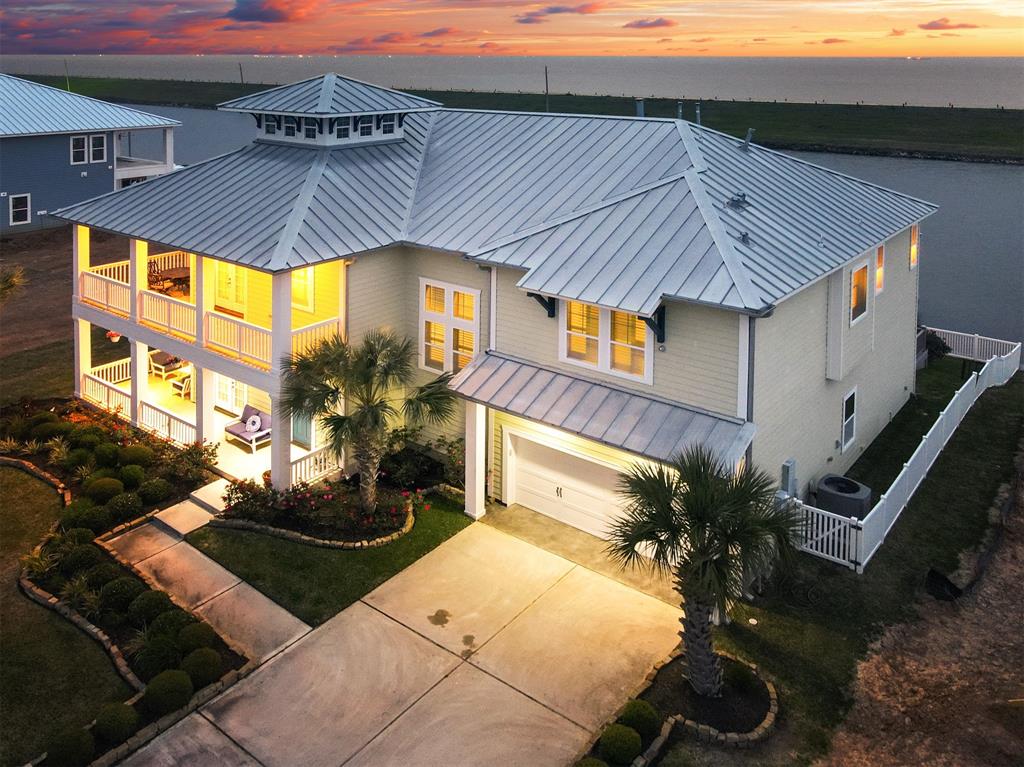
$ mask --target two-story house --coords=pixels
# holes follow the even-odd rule
[[[181,123],[164,117],[101,101],[4,74],[0,76],[0,233],[10,233],[63,224],[46,214],[59,208],[173,170],[173,128]],[[132,134],[142,130],[163,132],[163,156],[155,160],[131,155]]]
[[[75,223],[76,393],[176,439],[223,441],[222,460],[238,476],[268,469],[279,486],[330,470],[314,427],[272,418],[280,386],[278,360],[334,332],[356,341],[370,328],[388,328],[417,341],[422,381],[449,370],[466,412],[445,431],[466,436],[467,513],[482,516],[487,498],[531,508],[599,535],[621,506],[615,490],[617,471],[637,460],[662,461],[688,445],[705,444],[732,465],[749,460],[772,472],[795,458],[802,485],[825,472],[844,472],[914,391],[919,224],[936,206],[679,120],[445,109],[434,102],[329,74],[225,103],[221,108],[252,113],[257,136],[252,145],[153,181],[64,209],[58,215]],[[250,451],[224,440],[225,419],[238,415],[246,403],[268,416],[273,428],[265,446]],[[131,338],[131,359],[98,368],[91,367],[89,322]],[[89,265],[89,227],[133,237],[129,261],[98,267]],[[175,296],[153,287],[154,266],[174,262],[185,276]],[[189,363],[187,385],[149,362],[153,348]]]

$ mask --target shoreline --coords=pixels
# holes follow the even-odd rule
[[[755,141],[764,146],[780,150],[1018,165],[1024,164],[1024,109],[960,108],[758,101],[703,100],[700,105],[703,126],[742,138],[748,127],[755,127]],[[101,99],[142,105],[213,109],[217,103],[275,86],[267,84],[202,81],[71,77],[71,91]],[[635,114],[635,99],[628,97],[551,94],[548,99],[541,93],[434,90],[409,90],[413,94],[443,102],[448,108],[495,109],[529,112],[544,112],[546,99],[554,113],[630,116]],[[677,99],[645,98],[644,104],[647,117],[677,117]],[[63,89],[66,85],[64,76],[15,75]],[[698,102],[683,99],[683,117],[689,120],[695,116]]]

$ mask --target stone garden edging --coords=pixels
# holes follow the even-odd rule
[[[71,501],[71,491],[59,478],[47,472],[29,461],[7,456],[0,456],[0,465],[18,469],[39,479],[54,487],[60,496],[64,507],[68,506]]]

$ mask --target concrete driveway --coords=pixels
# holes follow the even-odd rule
[[[567,765],[592,733],[611,715],[656,662],[666,657],[677,642],[679,611],[665,603],[495,529],[477,524],[468,528],[288,648],[250,676],[126,761],[128,765],[200,764],[214,752],[220,764],[280,766],[457,765]]]

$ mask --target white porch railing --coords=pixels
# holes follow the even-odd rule
[[[130,357],[126,357],[119,360],[92,368],[88,373],[105,382],[114,384],[129,380],[131,377],[131,361]]]
[[[170,412],[146,402],[139,402],[139,416],[140,426],[158,435],[183,445],[191,444],[197,442],[197,434],[195,425]]]
[[[83,397],[109,411],[119,413],[127,417],[131,409],[131,397],[130,393],[91,373],[84,373],[82,384],[82,393]]]
[[[127,284],[129,283],[130,269],[130,261],[121,261],[108,264],[93,266],[87,272],[98,275]]]
[[[951,349],[950,356],[977,361],[986,361],[992,358],[1012,354],[1015,347],[1020,345],[1013,342],[960,332],[928,327],[925,329],[936,333]]]
[[[264,328],[215,312],[206,312],[206,343],[216,351],[244,362],[254,363],[261,367],[269,367],[271,363],[271,332]]]
[[[150,255],[148,259],[148,264],[155,264],[159,269],[180,268],[189,268],[191,265],[191,257],[189,253],[185,251],[177,250],[158,254]]]
[[[159,293],[143,289],[140,293],[140,320],[145,324],[153,326],[169,334],[183,336],[191,340],[195,338],[196,322],[196,308],[193,304]]]
[[[322,322],[302,327],[292,331],[292,350],[293,354],[299,354],[315,346],[324,340],[338,333],[339,327],[339,321],[337,317]]]
[[[337,468],[337,462],[331,450],[326,447],[321,447],[291,462],[291,483],[309,482],[324,476]]]
[[[95,272],[82,272],[80,276],[80,298],[109,311],[125,315],[130,313],[130,289],[128,284]]]
[[[969,359],[981,349],[999,349],[1000,353],[990,357],[980,371],[972,374],[951,399],[888,489],[863,519],[846,518],[792,499],[799,515],[801,532],[799,546],[805,552],[854,568],[860,573],[879,549],[891,529],[951,437],[977,399],[989,388],[1006,384],[1021,367],[1021,344],[948,331],[935,330],[952,349],[951,356]]]

